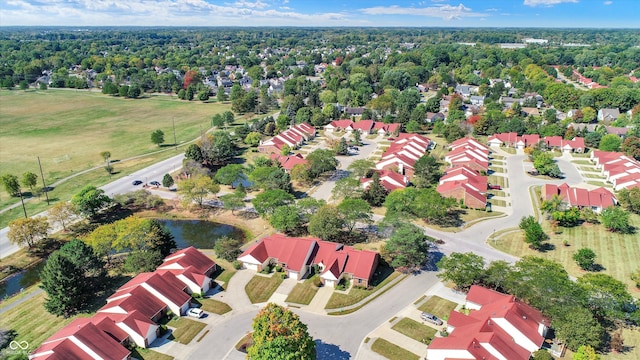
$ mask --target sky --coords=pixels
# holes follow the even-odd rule
[[[332,27],[358,26],[369,27],[485,27],[640,28],[640,0],[427,0],[423,1],[343,0],[125,0],[0,0],[0,26],[161,26],[309,26]]]

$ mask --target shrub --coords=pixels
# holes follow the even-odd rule
[[[240,270],[242,267],[242,263],[240,261],[236,260],[235,259],[232,263],[233,268],[237,270]]]

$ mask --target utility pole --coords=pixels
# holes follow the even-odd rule
[[[178,146],[177,142],[175,126],[175,119],[173,116],[172,119],[173,130],[174,140],[174,145],[177,151],[177,144]]]
[[[50,202],[48,196],[48,189],[45,182],[45,178],[44,177],[40,159],[38,155],[37,159],[38,159],[39,168],[41,173],[41,177],[43,185],[43,190],[45,194],[47,203],[47,205],[50,205]]]
[[[21,201],[25,218],[28,218],[27,211],[26,213],[26,208],[25,206],[23,197],[21,189],[19,189],[19,194]]]

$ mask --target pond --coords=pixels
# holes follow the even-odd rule
[[[185,248],[191,246],[201,249],[212,249],[217,239],[226,236],[237,239],[244,240],[244,232],[240,229],[231,225],[201,220],[170,220],[158,219],[170,232],[173,235],[178,248]]]
[[[44,261],[28,269],[12,275],[0,282],[0,300],[14,295],[18,293],[23,289],[35,284],[40,281],[39,273],[42,269],[44,265]]]

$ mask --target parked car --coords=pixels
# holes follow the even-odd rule
[[[151,185],[159,187],[161,184],[160,182],[156,181],[151,181],[150,184]]]
[[[432,323],[439,326],[443,324],[443,321],[434,315],[426,312],[422,312],[421,315],[421,319],[428,322]]]
[[[488,184],[488,188],[491,190],[501,190],[501,186],[499,185],[492,184]]]
[[[140,180],[134,180],[132,183],[132,185],[136,186],[141,184],[144,183]]]
[[[187,311],[187,315],[193,317],[197,318],[201,318],[204,314],[204,311],[198,308],[192,308]]]

